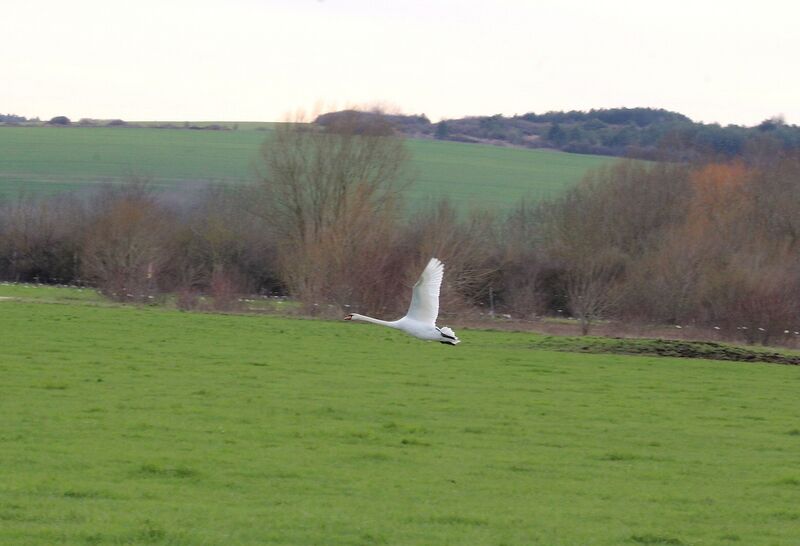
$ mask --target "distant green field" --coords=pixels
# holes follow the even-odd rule
[[[32,193],[60,191],[110,181],[119,181],[131,174],[151,177],[157,186],[180,189],[212,182],[239,184],[252,180],[259,155],[259,147],[269,133],[269,126],[242,123],[239,130],[223,131],[174,129],[117,128],[0,127],[0,196],[14,195],[21,191]],[[610,158],[425,140],[408,140],[417,181],[409,191],[409,199],[416,204],[446,196],[464,209],[473,206],[508,207],[522,197],[536,199],[553,195],[579,180],[588,169],[609,162]]]
[[[371,325],[253,316],[195,314],[157,309],[1,300],[0,317],[3,344],[0,367],[0,543],[18,545],[371,545],[796,545],[800,523],[800,422],[799,367],[651,357],[578,354],[533,349],[539,335],[463,330],[459,347],[426,343]],[[0,296],[22,297],[38,288],[0,287]],[[48,292],[46,299],[69,300]]]

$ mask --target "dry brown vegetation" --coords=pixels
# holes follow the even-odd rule
[[[323,128],[286,124],[264,145],[260,180],[245,191],[213,187],[179,199],[152,192],[146,181],[134,180],[121,186],[102,188],[91,194],[17,199],[0,205],[0,277],[7,280],[90,284],[121,301],[147,301],[168,293],[178,294],[178,304],[187,310],[198,306],[202,296],[218,309],[235,310],[243,294],[285,294],[300,301],[308,314],[345,308],[388,317],[405,311],[409,290],[425,261],[435,255],[447,264],[442,308],[473,322],[496,312],[524,322],[547,316],[572,317],[569,328],[587,333],[643,332],[666,327],[703,336],[767,344],[797,344],[800,328],[800,157],[761,148],[745,159],[731,162],[709,160],[698,164],[622,162],[591,173],[582,183],[549,203],[521,203],[506,215],[459,211],[444,200],[408,215],[401,194],[408,179],[406,146],[378,116],[367,123],[342,117]]]
[[[275,238],[277,245],[277,269],[288,290],[300,297],[311,312],[315,304],[332,302],[341,306],[350,304],[373,309],[385,308],[395,295],[382,284],[381,279],[391,287],[398,278],[390,249],[397,236],[395,227],[401,214],[401,193],[406,182],[407,153],[402,141],[392,135],[391,127],[376,117],[371,124],[356,123],[356,118],[342,117],[322,130],[309,125],[286,124],[278,128],[262,149],[263,169],[259,183],[252,189],[249,210],[261,219]]]

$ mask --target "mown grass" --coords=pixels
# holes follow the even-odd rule
[[[1,301],[0,418],[0,544],[161,544],[166,545],[305,544],[595,544],[796,544],[800,522],[800,474],[797,469],[800,367],[685,359],[557,352],[530,348],[537,335],[461,330],[458,348],[422,342],[370,325],[252,316],[191,314],[159,309]]]
[[[253,130],[250,124],[241,124],[240,130],[223,131],[175,129],[129,128],[0,127],[0,197],[17,195],[21,191],[32,193],[45,193],[85,187],[104,182],[118,182],[131,175],[151,177],[155,186],[183,191],[206,183],[240,184],[253,180],[261,144],[270,132],[269,126]],[[463,209],[475,206],[508,207],[524,196],[533,200],[552,195],[578,181],[588,169],[609,162],[610,158],[425,140],[408,140],[415,182],[407,194],[412,204],[418,206],[432,199],[447,197]]]

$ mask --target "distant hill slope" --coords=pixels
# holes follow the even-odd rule
[[[108,181],[119,181],[131,174],[151,177],[157,186],[179,190],[212,182],[239,184],[253,180],[260,147],[273,126],[268,124],[210,122],[185,125],[200,128],[211,125],[220,130],[161,129],[140,127],[81,127],[74,124],[69,127],[26,127],[0,126],[0,196],[14,195],[22,190],[31,193],[68,190]],[[508,207],[524,196],[533,199],[549,196],[578,181],[588,169],[607,163],[610,159],[596,156],[566,154],[550,151],[484,146],[442,141],[409,139],[408,143],[412,156],[412,167],[418,176],[408,195],[413,205],[417,206],[433,199],[446,196],[461,208],[476,206]]]
[[[474,143],[497,144],[536,148],[550,148],[568,152],[654,159],[689,159],[704,155],[734,157],[747,153],[749,148],[761,146],[775,146],[790,150],[800,149],[800,127],[786,124],[779,118],[769,119],[754,127],[697,123],[682,114],[661,109],[645,108],[614,108],[583,111],[549,112],[542,114],[529,113],[511,117],[499,115],[449,119],[433,124],[423,115],[394,115],[388,117],[398,131],[413,137]],[[338,116],[352,114],[352,110],[321,114],[315,122],[325,126]],[[363,117],[376,115],[368,112],[359,112]]]

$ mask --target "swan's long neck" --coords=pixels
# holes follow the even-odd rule
[[[397,327],[396,321],[385,321],[362,315],[353,313],[351,318],[354,320],[359,320],[372,323],[389,327],[393,328]]]

